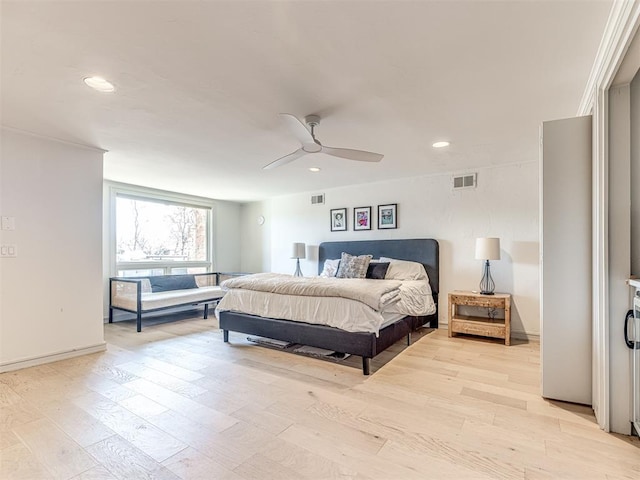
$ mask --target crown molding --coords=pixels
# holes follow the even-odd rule
[[[108,153],[108,150],[103,149],[99,147],[94,146],[70,141],[42,134],[13,127],[6,125],[0,125],[0,130],[4,130],[10,132],[28,136],[46,140],[71,146],[99,152],[103,154]]]
[[[590,114],[594,105],[596,89],[608,89],[627,51],[640,24],[640,0],[614,0],[605,28],[604,32],[577,114],[579,116]]]

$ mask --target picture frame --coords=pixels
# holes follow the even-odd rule
[[[337,209],[330,209],[330,219],[331,231],[347,231],[347,208],[341,208]]]
[[[393,229],[397,228],[397,210],[398,212],[397,204],[386,204],[382,205],[378,205],[378,229]]]
[[[353,231],[366,230],[371,230],[371,205],[366,207],[355,207],[353,214]]]

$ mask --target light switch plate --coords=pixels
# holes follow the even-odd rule
[[[15,245],[1,245],[0,248],[0,257],[5,258],[13,258],[17,257],[17,246]]]

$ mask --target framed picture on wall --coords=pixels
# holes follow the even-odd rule
[[[388,204],[384,205],[378,205],[378,229],[393,229],[397,228],[397,204]]]
[[[358,207],[354,208],[354,231],[361,230],[371,230],[371,206],[367,207]]]
[[[347,231],[347,208],[341,208],[339,209],[331,209],[330,211],[331,231]]]

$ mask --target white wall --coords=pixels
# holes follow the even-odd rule
[[[251,237],[256,244],[259,238],[255,233],[255,214],[264,210],[266,219],[262,240],[271,244],[270,260],[257,256],[257,246],[251,261],[242,265],[248,271],[260,271],[270,264],[270,271],[293,273],[296,264],[290,258],[292,242],[307,243],[307,259],[300,262],[304,275],[317,274],[317,246],[324,241],[400,238],[436,238],[440,244],[440,323],[446,324],[448,292],[457,289],[477,289],[482,273],[482,262],[474,259],[475,237],[496,236],[501,238],[502,259],[491,263],[497,291],[513,293],[512,327],[515,334],[539,335],[539,251],[538,216],[538,161],[478,170],[478,188],[453,192],[451,174],[427,176],[325,190],[326,205],[310,205],[310,193],[277,197],[264,202],[246,205],[243,217],[243,232],[252,231]],[[398,203],[398,228],[393,230],[353,231],[353,207],[372,206],[375,214],[378,204]],[[342,207],[349,208],[349,230],[345,232],[329,232],[329,209]]]
[[[640,276],[640,189],[637,187],[640,186],[640,132],[640,100],[640,73],[637,73],[631,83],[630,92],[631,109],[630,113],[631,117],[631,126],[630,131],[636,133],[631,135],[631,185],[635,188],[631,188],[631,272],[633,275]]]
[[[93,348],[103,348],[101,243],[102,239],[102,151],[58,142],[3,128],[0,132],[0,215],[15,217],[15,231],[0,231],[0,242],[17,246],[18,257],[0,259],[0,370],[15,368],[18,363],[58,354]]]
[[[234,202],[226,201],[214,200],[214,249],[213,254],[214,270],[225,272],[233,272],[240,271],[241,267],[241,220],[242,204]]]
[[[271,247],[271,240],[270,235],[272,219],[268,203],[264,202],[252,202],[244,205],[241,211],[241,221],[242,229],[241,248],[242,250],[241,271],[250,273],[271,271],[270,263],[271,259],[270,253]]]

